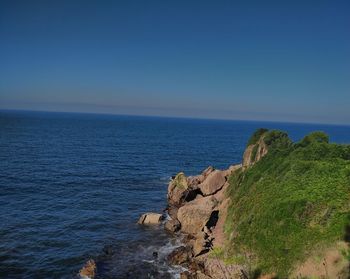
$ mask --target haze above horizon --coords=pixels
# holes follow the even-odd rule
[[[350,1],[256,1],[252,2],[212,1],[97,1],[12,1],[0,3],[0,109],[12,109],[140,115],[274,121],[327,123],[332,124],[350,124],[350,38],[349,34],[350,18]]]

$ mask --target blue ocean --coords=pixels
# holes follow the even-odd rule
[[[96,259],[100,278],[174,278],[179,271],[168,266],[164,259],[174,246],[178,245],[177,240],[159,228],[140,227],[136,223],[141,213],[150,211],[161,212],[166,206],[167,183],[170,177],[180,171],[184,171],[187,175],[197,174],[209,165],[222,169],[240,161],[247,141],[254,130],[261,127],[285,130],[293,140],[298,140],[311,131],[320,130],[327,132],[332,142],[350,143],[350,126],[213,120],[64,113],[0,111],[0,278],[73,278],[88,259]],[[153,257],[154,251],[160,255],[156,261]]]

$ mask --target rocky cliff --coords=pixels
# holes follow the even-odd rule
[[[350,146],[330,144],[327,135],[321,132],[311,133],[299,142],[293,143],[285,132],[271,130],[259,129],[251,137],[244,152],[241,164],[233,165],[226,170],[218,170],[210,166],[199,175],[187,177],[182,171],[173,177],[168,186],[168,206],[167,211],[170,217],[165,223],[165,229],[183,238],[183,245],[174,250],[167,258],[171,264],[184,266],[187,270],[181,274],[181,279],[194,278],[348,278],[350,266],[349,232],[350,200]],[[154,220],[146,223],[160,223],[161,216],[152,214],[141,216],[139,223],[144,223],[144,220]]]

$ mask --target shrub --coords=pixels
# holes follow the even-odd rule
[[[250,138],[247,144],[247,146],[254,144],[256,144],[262,135],[268,131],[269,130],[264,128],[260,128],[256,130]]]
[[[315,142],[322,143],[329,143],[329,136],[325,133],[321,131],[317,131],[313,132],[304,137],[299,144],[304,147],[310,144]]]
[[[296,264],[301,262],[307,257],[308,253],[324,245],[331,245],[337,241],[343,239],[349,223],[350,205],[349,191],[350,187],[350,173],[349,146],[328,143],[328,136],[323,133],[318,132],[310,134],[302,144],[293,144],[285,133],[277,131],[265,132],[264,139],[267,144],[273,147],[265,157],[251,167],[245,170],[238,170],[231,175],[229,179],[230,186],[227,191],[231,201],[226,219],[225,226],[229,244],[225,249],[229,257],[245,254],[251,255],[254,260],[254,268],[260,269],[262,273],[275,273],[282,278],[287,278],[289,274]]]

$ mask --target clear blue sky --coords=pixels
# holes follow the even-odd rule
[[[195,117],[350,124],[350,1],[163,1],[0,1],[0,109],[46,110]]]

